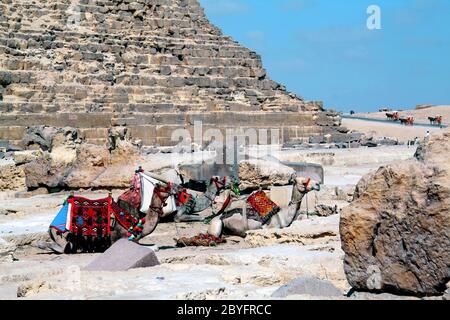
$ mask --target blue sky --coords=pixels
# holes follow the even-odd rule
[[[296,93],[308,100],[322,100],[327,108],[333,108],[340,111],[374,111],[385,105],[399,109],[412,108],[419,104],[450,104],[450,0],[257,0],[200,0],[210,21],[222,29],[224,33],[260,54],[271,78],[286,85],[287,89]],[[381,9],[382,30],[369,30],[366,26],[368,5],[377,4]]]

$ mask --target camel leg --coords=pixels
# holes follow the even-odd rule
[[[250,230],[255,230],[262,229],[262,223],[251,219],[246,220],[241,214],[236,214],[228,218],[223,219],[223,228],[225,233],[228,234],[237,236],[246,238],[246,232]]]
[[[208,234],[216,237],[220,237],[222,234],[224,225],[220,217],[215,217],[211,222],[207,232]]]
[[[182,206],[177,212],[175,216],[174,221],[179,223],[184,222],[200,222],[204,221],[204,218],[203,218],[197,214],[187,214],[186,211],[186,207]],[[201,212],[197,205],[196,206],[194,209],[194,212]]]
[[[51,228],[49,230],[49,234],[52,241],[52,243],[46,244],[45,249],[47,249],[59,254],[69,253],[70,251],[70,243],[66,238],[64,234],[58,234],[58,233],[55,229]],[[38,246],[43,249],[44,249],[42,246]]]
[[[174,218],[175,222],[179,223],[184,222],[200,222],[204,221],[204,218],[198,215],[189,215],[185,213],[184,214],[184,210],[179,210],[181,211],[178,211]]]

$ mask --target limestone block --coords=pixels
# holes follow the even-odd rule
[[[112,272],[125,271],[137,268],[146,268],[156,266],[160,264],[155,253],[152,249],[139,245],[126,239],[122,239],[118,241],[105,252],[83,269],[85,271],[108,271]]]

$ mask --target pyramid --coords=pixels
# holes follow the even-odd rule
[[[223,130],[235,127],[252,127],[260,129],[281,128],[283,140],[304,139],[316,135],[335,134],[340,124],[340,117],[332,112],[324,112],[321,102],[307,101],[287,91],[284,86],[270,79],[258,54],[242,46],[209,22],[198,0],[3,0],[0,4],[0,139],[20,145],[26,127],[36,125],[78,128],[89,142],[101,144],[107,140],[107,131],[111,126],[124,125],[129,127],[134,138],[141,139],[145,145],[172,145],[171,134],[177,127],[191,130],[195,121],[202,121],[204,127]]]

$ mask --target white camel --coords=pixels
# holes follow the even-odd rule
[[[222,216],[214,218],[209,228],[208,233],[215,236],[219,236],[223,233],[230,235],[235,235],[245,237],[247,231],[251,230],[266,229],[280,229],[288,227],[299,218],[301,203],[306,194],[312,191],[320,191],[320,183],[310,179],[302,178],[298,178],[294,175],[291,179],[291,183],[293,187],[292,199],[288,207],[282,209],[265,224],[257,220],[247,217],[246,211],[246,199],[239,200],[238,208],[224,213]]]

